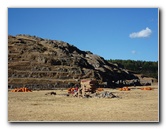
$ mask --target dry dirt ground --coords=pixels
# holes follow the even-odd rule
[[[54,90],[58,95],[46,95],[44,94],[50,91],[36,91],[24,93],[18,92],[8,92],[8,122],[42,122],[40,121],[48,122],[159,122],[159,98],[158,85],[150,86],[155,89],[151,91],[143,91],[138,88],[140,87],[131,87],[131,91],[120,91],[116,89],[105,89],[105,91],[111,91],[115,95],[120,97],[118,98],[80,98],[68,97],[60,95],[68,92],[65,90],[62,91],[58,90]]]

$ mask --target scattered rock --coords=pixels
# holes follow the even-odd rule
[[[49,92],[44,95],[56,95],[56,92]]]

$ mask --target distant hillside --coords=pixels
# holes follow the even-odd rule
[[[120,80],[126,80],[139,79],[127,70],[120,67],[103,59],[103,58],[88,51],[83,51],[74,46],[62,41],[44,39],[39,37],[27,35],[18,35],[16,36],[8,36],[8,82],[9,88],[24,86],[34,89],[53,89],[59,87],[69,87],[79,83],[79,80],[85,78],[93,78],[97,79],[99,83],[105,83],[109,87],[116,87],[115,83]]]
[[[126,60],[111,60],[111,59],[107,61],[109,62],[119,64],[117,65],[125,69],[127,69],[136,73],[141,74],[144,76],[151,77],[158,79],[158,61],[155,62],[151,61],[142,61]]]

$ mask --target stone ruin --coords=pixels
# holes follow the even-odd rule
[[[42,90],[63,88],[67,88],[75,86],[80,84],[79,81],[86,78],[95,78],[101,86],[105,83],[107,85],[103,85],[103,87],[109,87],[115,88],[122,85],[121,81],[128,80],[138,79],[139,78],[128,71],[114,64],[108,62],[103,58],[88,51],[83,51],[74,46],[62,41],[44,39],[39,37],[27,35],[20,35],[12,36],[8,36],[8,88],[17,88],[25,86],[30,89],[35,90]]]
[[[112,92],[104,91],[100,92],[97,90],[97,86],[98,84],[96,80],[94,79],[82,79],[80,83],[81,83],[81,87],[77,90],[69,93],[67,96],[71,96],[81,98],[79,97],[88,98],[114,98],[118,96],[115,96]]]

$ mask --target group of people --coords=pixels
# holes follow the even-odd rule
[[[82,87],[78,88],[77,86],[75,87],[69,88],[68,90],[68,94],[72,94],[73,97],[85,97],[86,93],[84,92],[86,92],[86,88],[85,87],[87,86]]]
[[[68,93],[73,94],[77,92],[78,91],[78,87],[76,86],[77,87],[73,87],[68,89]]]

